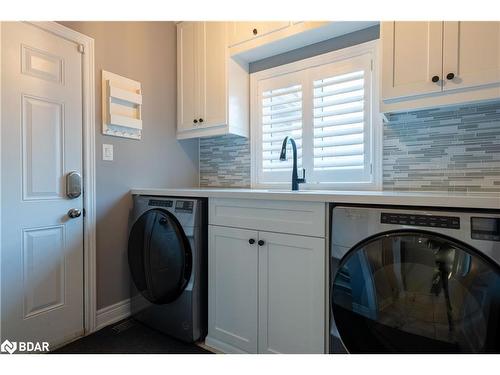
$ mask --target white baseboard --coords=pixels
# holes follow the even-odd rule
[[[126,299],[119,302],[109,306],[103,308],[98,310],[96,316],[96,331],[101,329],[105,327],[128,317],[131,315],[131,303],[130,299]]]

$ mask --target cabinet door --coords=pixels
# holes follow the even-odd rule
[[[289,26],[290,22],[289,21],[273,22],[266,22],[251,21],[247,22],[232,22],[232,30],[230,40],[230,46],[236,45],[255,38],[280,30]]]
[[[439,92],[442,90],[442,36],[443,22],[410,22],[382,22],[383,61],[382,94],[383,99],[403,97]],[[437,82],[431,81],[434,76],[439,77]]]
[[[257,243],[258,235],[256,231],[209,225],[209,325],[207,342],[213,339],[248,353],[257,353],[257,324],[258,310],[257,305],[258,279],[258,248]],[[255,239],[254,245],[249,243],[249,239]]]
[[[500,22],[444,22],[443,68],[444,84],[444,90],[449,90],[495,83],[500,82]]]
[[[319,238],[264,232],[259,232],[259,240],[265,242],[259,248],[259,353],[324,353],[325,347],[325,240]]]
[[[199,30],[199,26],[197,22],[183,22],[177,25],[177,90],[178,94],[177,103],[178,131],[185,131],[195,128],[194,120],[197,116],[197,103],[199,95],[198,79],[197,46],[197,42]]]
[[[214,126],[219,126],[227,124],[227,60],[228,56],[227,51],[227,23],[223,22],[204,22],[199,24],[202,29],[199,50],[201,54],[199,74],[200,78],[200,90],[201,94],[199,106],[199,115],[202,121],[197,124],[199,128]]]

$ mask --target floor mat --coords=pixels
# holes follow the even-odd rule
[[[104,328],[90,335],[73,342],[54,351],[55,354],[211,354],[208,351],[194,344],[185,343],[170,337],[158,331],[152,329],[133,319],[126,319],[115,324]]]

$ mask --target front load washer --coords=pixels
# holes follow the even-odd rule
[[[179,198],[134,195],[134,204],[128,244],[128,259],[132,280],[131,307],[134,318],[153,328],[186,342],[193,342],[205,338],[207,329],[207,199]]]
[[[409,208],[334,206],[331,212],[330,311],[330,353],[500,353],[500,211],[463,211]]]

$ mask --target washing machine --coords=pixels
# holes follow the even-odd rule
[[[331,208],[330,295],[330,353],[500,353],[500,212],[482,210],[468,211],[409,208],[344,206],[339,205]]]
[[[131,309],[134,318],[147,325],[166,334],[186,342],[194,342],[204,338],[207,331],[207,203],[206,199],[148,196],[134,195],[128,247],[128,261],[132,280],[131,291]]]

